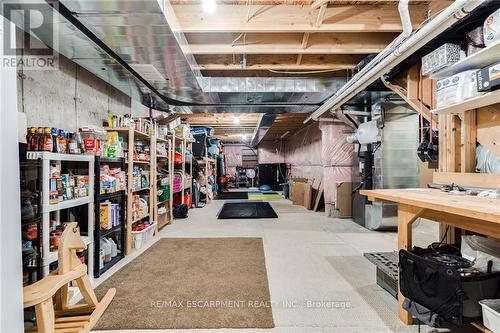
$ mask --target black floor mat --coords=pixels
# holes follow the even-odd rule
[[[215,199],[218,200],[222,200],[241,199],[248,199],[248,192],[222,192],[217,195]]]
[[[226,202],[223,206],[218,215],[218,219],[247,219],[270,218],[278,218],[278,216],[274,210],[268,202]]]
[[[278,194],[278,192],[272,191],[266,191],[261,193],[264,195],[270,194],[268,195],[274,194]]]

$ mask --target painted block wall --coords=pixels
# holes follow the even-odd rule
[[[131,113],[135,116],[144,116],[148,114],[147,108],[134,101],[128,96],[60,54],[58,70],[24,70],[22,67],[18,68],[18,110],[26,114],[27,126],[46,127],[58,127],[72,132],[84,125],[95,125],[102,126],[103,120],[107,119],[108,112],[119,115]]]

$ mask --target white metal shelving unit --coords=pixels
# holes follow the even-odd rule
[[[66,209],[77,207],[83,205],[87,205],[88,213],[88,236],[81,237],[87,246],[88,257],[87,266],[89,272],[89,276],[93,276],[93,258],[94,249],[93,245],[94,223],[93,219],[94,215],[94,156],[86,155],[80,155],[60,154],[49,152],[27,152],[27,158],[35,160],[42,159],[42,196],[41,200],[42,232],[42,264],[43,276],[49,275],[49,265],[58,260],[58,251],[50,251],[50,240],[49,227],[50,215],[53,211],[56,216],[56,220],[60,219],[60,211]],[[88,196],[80,198],[65,201],[55,204],[50,204],[49,198],[50,188],[50,161],[62,161],[83,162],[88,164],[89,187]]]

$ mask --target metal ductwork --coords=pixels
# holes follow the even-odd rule
[[[309,79],[293,78],[204,78],[198,70],[194,57],[181,51],[187,44],[182,33],[172,31],[167,18],[173,16],[167,0],[108,0],[104,1],[86,0],[35,0],[46,6],[46,10],[53,13],[53,24],[42,32],[40,28],[35,36],[50,47],[136,100],[149,107],[163,111],[192,113],[245,112],[276,113],[293,112],[311,112],[317,109],[326,98],[346,82],[344,78],[313,78]],[[50,42],[53,31],[57,34],[55,42]],[[18,18],[16,24],[22,29],[22,18]]]

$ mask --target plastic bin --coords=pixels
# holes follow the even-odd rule
[[[182,192],[183,183],[182,182],[182,174],[177,172],[174,174],[173,187],[173,192],[175,193]]]
[[[167,185],[163,185],[161,189],[162,190],[162,194],[159,196],[158,200],[159,202],[163,202],[170,199],[170,184],[165,184]]]
[[[156,222],[153,222],[150,226],[140,231],[133,231],[131,232],[132,236],[132,247],[136,249],[140,249],[141,248],[149,241],[153,238],[154,232],[156,228]]]
[[[481,304],[482,308],[483,322],[484,326],[490,330],[495,333],[500,333],[500,299],[485,299],[478,302]]]

